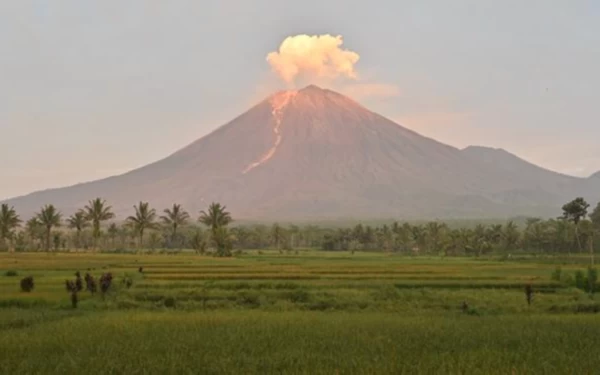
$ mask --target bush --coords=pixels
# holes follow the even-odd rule
[[[77,280],[81,283],[81,279],[79,275],[79,278],[75,281],[67,280],[65,282],[66,289],[71,295],[71,300],[72,306],[73,308],[77,308],[79,299],[77,294],[78,292]],[[80,273],[77,273],[76,276],[77,276]]]
[[[88,273],[86,273],[85,278],[86,286],[86,290],[93,294],[97,291],[97,285],[95,279]]]
[[[526,300],[529,306],[530,305],[531,305],[533,301],[533,288],[531,284],[527,284],[525,287],[525,290]]]
[[[106,273],[101,276],[100,281],[100,289],[103,294],[107,293],[111,286],[113,277],[111,273]]]
[[[176,306],[176,302],[175,298],[171,297],[167,297],[164,301],[164,303],[165,307],[170,308],[175,308]]]
[[[34,280],[32,276],[28,276],[28,277],[22,279],[20,283],[20,285],[22,292],[28,292],[26,293],[33,291],[34,287],[35,287],[34,282]]]
[[[18,276],[18,272],[15,270],[8,270],[7,272],[6,270],[5,276],[10,277],[14,277]]]

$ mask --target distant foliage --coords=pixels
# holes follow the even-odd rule
[[[97,292],[97,284],[93,276],[88,273],[87,272],[85,276],[86,290],[89,292],[93,294]]]
[[[531,284],[527,284],[525,287],[525,292],[526,300],[528,305],[531,305],[533,301],[534,293],[533,288]]]
[[[577,198],[556,209],[558,218],[546,220],[539,218],[520,218],[502,223],[491,221],[476,221],[384,222],[366,222],[352,226],[347,223],[332,223],[325,226],[310,225],[252,224],[231,226],[232,217],[223,204],[213,203],[205,210],[200,212],[195,223],[182,205],[176,204],[164,210],[159,222],[156,210],[144,201],[135,206],[135,215],[129,217],[123,225],[112,223],[103,230],[102,223],[115,217],[106,201],[97,197],[66,220],[71,232],[54,230],[61,225],[61,213],[52,205],[45,206],[19,230],[21,221],[12,207],[4,206],[0,221],[0,248],[11,246],[17,251],[80,249],[127,252],[136,247],[140,250],[153,249],[191,249],[200,254],[208,253],[220,256],[232,256],[236,250],[255,250],[276,249],[282,253],[308,249],[320,249],[326,251],[346,251],[353,254],[360,251],[387,252],[408,255],[463,256],[483,257],[500,255],[510,262],[516,254],[570,255],[574,253],[589,253],[592,265],[595,252],[600,252],[600,234],[600,204],[588,215],[590,205],[582,198]]]
[[[9,270],[5,272],[5,276],[8,277],[14,277],[18,276],[18,272],[15,270]]]
[[[26,292],[28,293],[34,290],[35,285],[34,283],[34,279],[32,276],[28,276],[28,277],[23,278],[20,283],[21,290],[22,292]]]
[[[100,290],[102,294],[106,294],[109,290],[111,288],[113,277],[112,273],[106,273],[101,276],[101,277],[99,281],[100,283]]]

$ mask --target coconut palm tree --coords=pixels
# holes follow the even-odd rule
[[[25,232],[27,233],[29,241],[29,246],[36,246],[37,241],[43,242],[44,233],[43,235],[44,230],[36,217],[33,217],[26,222],[25,227]]]
[[[86,213],[86,218],[92,222],[93,231],[92,235],[94,240],[94,248],[97,248],[97,241],[100,235],[100,228],[101,222],[111,219],[115,217],[114,213],[111,211],[112,207],[107,205],[106,206],[106,201],[100,198],[96,198],[88,203],[84,209]]]
[[[579,224],[581,220],[587,218],[588,210],[590,206],[583,198],[579,197],[574,200],[566,204],[562,207],[563,211],[563,218],[574,223],[575,227],[575,234],[579,250],[582,251],[581,241],[579,235]]]
[[[127,219],[133,226],[139,237],[139,243],[140,249],[143,245],[143,239],[145,230],[150,229],[156,228],[156,211],[150,207],[148,202],[141,202],[136,206],[134,206],[135,211],[135,215],[127,218]]]
[[[226,206],[222,206],[221,204],[213,202],[209,207],[208,212],[204,211],[201,211],[199,221],[203,224],[211,228],[214,233],[218,228],[227,226],[232,220],[230,213],[226,211]]]
[[[5,244],[6,240],[12,237],[13,231],[18,228],[22,221],[20,219],[13,207],[9,207],[8,204],[2,204],[0,207],[0,245]]]
[[[81,234],[83,230],[89,226],[89,222],[86,215],[84,211],[81,210],[70,216],[67,220],[68,228],[76,230],[76,248],[81,248]]]
[[[186,211],[182,209],[181,205],[175,203],[171,209],[166,209],[163,211],[165,215],[161,216],[161,220],[162,220],[164,224],[170,227],[171,231],[172,244],[174,244],[176,241],[177,232],[178,228],[184,225],[188,222],[190,216]]]
[[[62,214],[52,205],[45,205],[41,210],[35,217],[39,223],[45,230],[45,247],[46,251],[49,251],[51,247],[51,234],[52,228],[60,227],[61,223]]]
[[[211,229],[211,238],[217,250],[217,254],[220,256],[231,256],[231,245],[230,236],[226,228],[228,224],[232,222],[232,218],[229,212],[226,211],[226,207],[214,202],[209,207],[208,212],[204,211],[201,211],[199,221]]]

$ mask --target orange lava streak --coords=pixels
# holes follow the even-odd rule
[[[297,91],[286,91],[286,92],[276,95],[270,101],[272,108],[272,115],[274,119],[275,125],[272,132],[275,134],[275,142],[271,149],[266,153],[257,161],[249,165],[242,173],[245,174],[268,161],[275,153],[282,139],[280,128],[283,119],[283,115],[285,108],[291,99],[296,95]]]

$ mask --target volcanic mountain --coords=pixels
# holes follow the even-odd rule
[[[9,200],[25,217],[49,202],[55,205],[68,215],[95,197],[106,198],[120,217],[131,213],[133,204],[142,200],[161,210],[178,202],[191,212],[196,212],[215,200],[226,205],[236,218],[272,220],[279,219],[394,218],[503,217],[518,215],[555,216],[564,202],[577,196],[583,196],[594,201],[600,199],[600,179],[582,179],[559,174],[533,165],[505,151],[479,147],[471,147],[461,150],[422,136],[370,111],[341,94],[310,85],[302,90],[276,93],[224,126],[162,160],[122,175],[64,188],[48,190]]]

